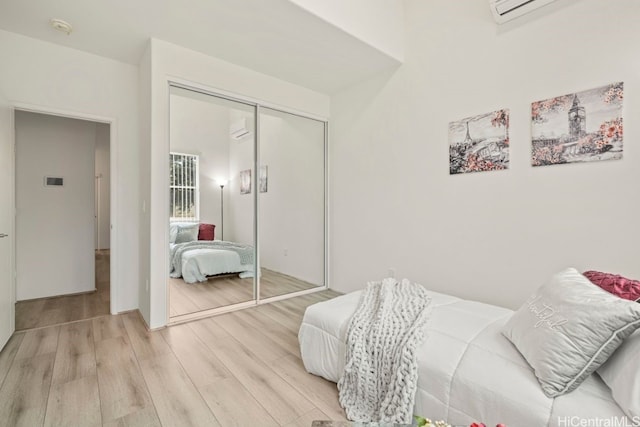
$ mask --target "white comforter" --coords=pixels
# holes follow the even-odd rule
[[[171,277],[182,277],[185,282],[190,284],[194,283],[207,281],[207,277],[221,274],[234,273],[239,273],[240,278],[253,277],[253,264],[242,264],[240,256],[236,252],[222,249],[201,248],[188,250],[180,258],[180,269],[176,269],[170,273]]]
[[[452,424],[468,424],[480,421],[492,426],[502,422],[511,427],[571,426],[572,417],[586,419],[621,417],[625,416],[612,398],[610,390],[595,374],[573,392],[555,399],[548,398],[543,394],[531,368],[515,348],[500,332],[501,327],[511,315],[512,311],[494,306],[460,299],[430,291],[433,312],[426,327],[426,337],[419,354],[419,374],[414,413],[434,419],[443,419]],[[304,365],[309,372],[337,383],[343,371],[345,355],[345,335],[349,320],[356,308],[360,291],[307,307],[299,333],[299,338]]]

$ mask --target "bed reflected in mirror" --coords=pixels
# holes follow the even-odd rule
[[[254,205],[251,195],[241,195],[241,173],[253,166],[255,107],[183,88],[170,87],[170,119],[169,188],[170,198],[169,251],[169,300],[170,318],[254,300],[255,252],[253,235]]]

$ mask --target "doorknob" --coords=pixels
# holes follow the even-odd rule
[[[0,233],[0,238],[3,238],[8,237],[8,234]]]

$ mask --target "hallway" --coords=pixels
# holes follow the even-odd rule
[[[95,265],[96,292],[75,295],[51,297],[17,302],[15,307],[16,311],[16,320],[15,327],[16,331],[55,325],[102,316],[110,314],[110,250],[96,250]]]

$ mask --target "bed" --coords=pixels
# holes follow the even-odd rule
[[[503,423],[509,426],[536,427],[550,426],[557,427],[571,425],[573,417],[592,419],[622,419],[625,414],[613,399],[609,387],[596,375],[592,375],[574,391],[554,399],[545,396],[531,368],[515,347],[499,331],[513,314],[511,310],[429,291],[432,300],[430,317],[426,327],[426,337],[418,356],[419,371],[414,413],[434,419],[447,420],[450,424],[469,425],[480,420],[488,425]],[[307,308],[299,332],[299,339],[302,357],[306,371],[334,382],[339,380],[345,364],[345,336],[349,321],[357,306],[361,292],[354,292],[331,300],[315,304]]]
[[[207,281],[209,277],[218,275],[238,273],[241,278],[253,277],[254,271],[254,246],[246,245],[229,241],[215,240],[215,225],[195,222],[172,222],[169,227],[170,271],[170,278],[181,278],[188,284]]]
[[[254,270],[253,253],[253,247],[232,242],[216,240],[212,241],[196,241],[170,244],[170,278],[181,278],[187,283],[205,282],[211,276],[226,274],[238,273],[240,278],[253,277]]]

